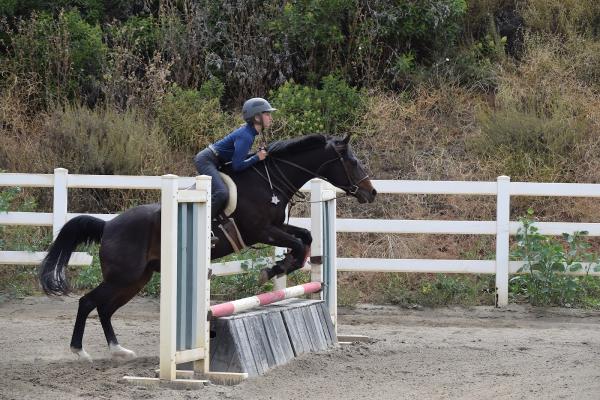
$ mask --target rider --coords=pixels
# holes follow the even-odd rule
[[[229,196],[228,190],[219,173],[218,169],[222,164],[230,162],[233,170],[237,172],[245,170],[260,160],[264,160],[267,156],[266,150],[262,148],[254,155],[249,156],[249,152],[257,135],[263,132],[271,126],[272,120],[271,112],[276,111],[267,100],[260,98],[252,98],[243,103],[242,116],[247,123],[201,151],[195,156],[194,161],[198,173],[202,175],[208,175],[212,177],[211,189],[212,193],[211,200],[211,212],[213,220],[219,214],[226,204]]]

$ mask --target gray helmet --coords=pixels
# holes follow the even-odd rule
[[[242,110],[243,120],[247,121],[251,120],[254,116],[260,114],[264,112],[271,112],[277,110],[271,106],[268,101],[262,98],[251,98],[244,103]]]

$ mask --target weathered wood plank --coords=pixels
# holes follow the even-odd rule
[[[298,355],[313,351],[321,351],[333,346],[337,341],[329,315],[321,300],[288,299],[247,313],[213,319],[211,327],[215,335],[211,340],[211,351],[210,370],[216,372],[245,373],[252,377],[263,374],[273,367],[285,364]]]

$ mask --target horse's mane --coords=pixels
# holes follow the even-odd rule
[[[327,144],[327,137],[321,134],[314,134],[312,135],[304,136],[297,138],[287,139],[274,142],[269,145],[267,151],[272,154],[295,153],[316,148],[323,147]]]

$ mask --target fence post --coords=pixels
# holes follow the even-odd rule
[[[203,348],[205,351],[204,359],[194,362],[194,370],[206,374],[209,372],[209,348],[210,338],[209,321],[204,317],[208,315],[210,308],[210,282],[209,271],[211,264],[211,203],[210,199],[211,195],[211,176],[196,176],[196,190],[205,191],[207,201],[198,205],[198,213],[197,236],[199,239],[198,256],[198,273],[196,274],[197,296],[196,300],[197,304],[197,311],[196,316],[200,319],[197,323],[198,330],[197,341],[194,346],[197,348]]]
[[[311,194],[310,198],[311,202],[311,234],[313,240],[311,246],[311,260],[316,260],[314,263],[311,261],[311,281],[315,281],[322,282],[323,277],[322,272],[323,266],[322,261],[323,251],[323,220],[324,216],[322,198],[323,187],[325,182],[319,179],[311,179]],[[319,258],[321,262],[316,262]]]
[[[168,174],[162,176],[161,207],[161,263],[163,267],[161,273],[160,316],[160,379],[172,381],[176,379],[176,368],[175,355],[176,351],[177,291],[177,236],[178,204],[177,200],[178,192],[178,176]],[[166,269],[165,266],[173,266]]]
[[[325,287],[322,293],[330,314],[334,327],[337,332],[337,249],[336,226],[336,191],[334,187],[328,184],[328,189],[322,192],[323,207],[324,211],[323,242],[323,252],[324,256],[323,263],[324,267],[323,280]]]
[[[55,240],[60,230],[67,221],[68,195],[68,189],[67,185],[68,181],[68,170],[64,168],[55,168],[54,173],[53,207],[53,238]]]
[[[509,234],[510,212],[510,177],[506,176],[499,176],[497,179],[497,218],[496,247],[496,306],[501,307],[508,305],[509,252]]]

